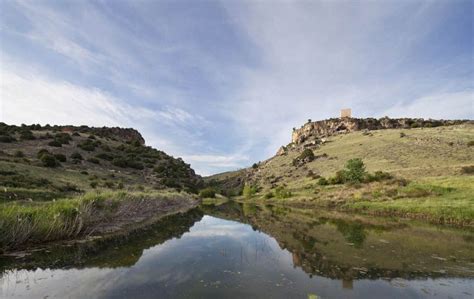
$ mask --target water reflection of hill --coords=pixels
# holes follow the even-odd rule
[[[205,213],[222,218],[247,223],[253,227],[274,237],[282,248],[292,252],[294,266],[301,268],[310,275],[320,275],[345,281],[345,286],[350,288],[352,279],[367,278],[389,278],[400,277],[407,278],[438,277],[443,276],[474,277],[474,251],[473,232],[409,222],[404,223],[383,219],[354,217],[346,215],[295,209],[274,205],[241,204],[231,202],[220,206],[202,207]]]
[[[18,260],[12,258],[0,257],[0,273],[6,270],[14,268],[29,269],[44,268],[57,269],[80,268],[93,267],[106,268],[125,267],[134,265],[142,255],[144,250],[164,242],[173,238],[179,238],[191,228],[195,222],[200,221],[203,215],[200,210],[195,209],[186,213],[174,215],[165,218],[154,225],[148,227],[125,235],[119,236],[105,240],[98,240],[81,244],[76,244],[69,246],[50,246]]]

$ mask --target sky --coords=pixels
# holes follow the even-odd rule
[[[474,2],[469,0],[399,1],[278,1],[202,1],[160,1],[142,0],[92,1],[56,0],[20,1],[0,0],[0,121],[10,124],[44,124],[134,127],[141,132],[147,144],[185,160],[202,176],[241,168],[274,155],[279,146],[290,143],[292,127],[301,127],[308,119],[317,120],[338,116],[341,108],[351,107],[355,117],[415,117],[453,119],[474,119]]]

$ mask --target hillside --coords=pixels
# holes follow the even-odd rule
[[[206,178],[206,182],[225,194],[231,195],[242,194],[243,187],[247,184],[246,194],[239,199],[327,207],[368,213],[398,215],[428,219],[436,222],[473,223],[474,215],[474,179],[472,175],[474,160],[474,123],[467,121],[450,121],[434,126],[412,125],[408,123],[402,128],[369,128],[365,126],[353,127],[345,124],[342,130],[309,130],[315,127],[314,123],[310,123],[293,132],[293,142],[281,148],[275,156],[246,169],[216,175]],[[368,181],[355,184],[345,184],[341,181],[337,181],[337,176],[345,167],[347,161],[359,157],[365,164]],[[343,122],[360,123],[361,120],[332,120],[332,127],[336,128]]]
[[[133,129],[76,127],[72,126],[49,126],[31,125],[13,126],[0,123],[0,206],[0,249],[16,246],[32,240],[39,242],[44,240],[68,238],[88,233],[92,231],[104,233],[116,232],[127,228],[130,222],[136,223],[145,222],[157,216],[185,210],[198,204],[197,196],[191,195],[201,188],[202,178],[194,173],[192,168],[181,159],[170,156],[163,152],[145,145],[145,141],[139,132]],[[59,214],[58,222],[51,221],[52,216],[55,220]],[[15,220],[22,219],[21,223]]]

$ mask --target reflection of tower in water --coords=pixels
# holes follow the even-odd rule
[[[346,280],[348,279],[343,279],[342,281],[342,285],[343,289],[353,289],[353,281],[352,279]]]

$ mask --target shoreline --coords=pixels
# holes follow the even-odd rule
[[[4,248],[0,255],[5,257],[24,256],[26,252],[31,252],[37,250],[38,248],[59,245],[64,245],[68,246],[76,244],[112,239],[145,229],[150,226],[169,216],[185,213],[199,206],[201,200],[196,196],[189,194],[174,193],[166,194],[144,194],[124,193],[124,198],[109,198],[94,202],[88,206],[88,215],[84,217],[86,220],[75,218],[74,222],[80,222],[81,230],[76,235],[59,237],[48,239],[49,235],[42,239],[27,240],[17,245],[4,245]]]

